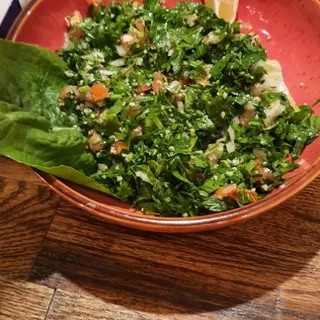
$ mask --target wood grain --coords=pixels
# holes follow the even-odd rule
[[[240,317],[248,319],[318,319],[320,314],[320,270],[319,265],[320,221],[319,217],[320,199],[313,196],[320,184],[319,179],[302,193],[274,211],[242,225],[219,231],[200,234],[180,235],[160,235],[136,231],[110,225],[97,221],[85,213],[62,201],[56,214],[32,273],[31,280],[62,290],[61,295],[66,296],[68,301],[78,301],[75,294],[82,294],[84,290],[97,298],[97,304],[101,307],[101,300],[106,303],[100,308],[104,313],[110,304],[127,310],[127,317],[133,319],[141,313],[151,314],[149,319],[157,319],[160,315],[174,319],[174,315],[193,315],[197,314],[206,319],[225,319],[236,319]],[[76,304],[74,309],[81,313],[81,306]],[[100,313],[88,319],[101,319]]]
[[[103,320],[107,319],[184,320],[274,320],[320,320],[320,199],[320,178],[301,193],[276,209],[256,219],[228,229],[198,234],[181,235],[155,234],[128,229],[98,221],[88,214],[74,207],[49,191],[32,171],[0,157],[0,166],[5,169],[0,172],[0,320],[40,319],[47,320]],[[7,278],[27,279],[28,282],[14,281]]]
[[[254,308],[248,309],[245,316],[242,311],[233,308],[228,310],[215,311],[214,315],[210,312],[199,312],[191,314],[181,313],[177,309],[172,309],[170,314],[163,315],[156,312],[147,312],[134,310],[129,307],[125,307],[107,302],[92,295],[83,292],[79,293],[67,291],[58,290],[48,313],[47,320],[77,320],[81,319],[92,320],[109,320],[113,319],[122,320],[159,320],[163,319],[170,320],[205,320],[207,319],[214,320],[261,319],[277,319],[285,320],[298,319],[313,320],[320,319],[316,316],[312,316],[290,312],[279,309],[277,315],[270,317],[270,309],[263,305],[256,304]]]
[[[31,269],[32,264],[40,248],[42,242],[47,232],[55,210],[59,201],[59,197],[54,194],[45,187],[40,185],[28,182],[24,180],[17,180],[2,177],[4,173],[0,173],[0,275],[6,275],[11,278],[15,278],[26,279]]]
[[[0,320],[41,320],[45,319],[53,296],[54,290],[46,287],[21,281],[11,281],[4,278],[0,277]]]
[[[36,184],[41,185],[45,185],[44,181],[29,167],[25,165],[16,162],[10,159],[3,157],[0,156],[0,168],[3,168],[0,173],[0,176],[4,178],[8,178],[12,180],[23,180],[27,182]]]
[[[288,320],[295,319],[318,320],[318,316],[304,314],[282,309],[276,305],[277,313],[271,310],[275,307],[269,307],[265,305],[256,303],[246,309],[245,315],[243,309],[246,305],[241,309],[236,307],[225,310],[218,310],[213,313],[208,311],[202,312],[200,311],[192,313],[182,313],[181,310],[173,308],[170,313],[164,314],[159,313],[155,310],[150,312],[135,309],[133,304],[132,307],[114,304],[105,300],[89,294],[84,291],[77,292],[58,290],[48,313],[47,319],[52,320],[77,320],[81,319],[92,320],[104,320],[108,319],[127,320],[159,320],[163,319],[170,320],[203,320],[212,319],[216,320],[239,319],[275,319]]]
[[[80,319],[97,320],[109,320],[113,319],[122,320],[159,320],[164,319],[195,320],[212,319],[212,315],[210,313],[184,314],[179,313],[179,310],[173,309],[171,314],[164,315],[155,313],[133,310],[128,307],[107,302],[92,295],[90,295],[84,292],[74,292],[58,290],[47,317],[48,320],[76,320]],[[222,314],[215,314],[214,320],[232,319],[230,317],[226,317]]]

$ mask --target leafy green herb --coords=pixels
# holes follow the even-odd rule
[[[134,205],[140,206],[145,213],[163,216],[194,216],[231,209],[256,201],[283,182],[282,176],[296,167],[294,160],[298,158],[304,147],[319,135],[320,118],[315,116],[308,105],[296,107],[284,84],[280,66],[276,61],[268,61],[266,52],[253,35],[241,35],[239,23],[228,24],[219,18],[207,7],[194,3],[180,3],[174,8],[163,8],[159,0],[146,0],[143,7],[131,2],[111,3],[109,7],[90,8],[90,18],[79,18],[69,29],[69,42],[59,53],[61,59],[41,48],[0,41],[0,96],[4,102],[0,103],[0,153],[39,169],[111,194]],[[60,107],[57,102],[60,91]]]

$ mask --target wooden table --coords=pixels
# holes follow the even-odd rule
[[[154,234],[132,230],[98,221],[86,213],[74,207],[50,191],[29,168],[8,160],[0,157],[0,320],[43,319],[53,320],[162,319],[210,319],[214,320],[239,319],[284,319],[320,319],[320,178],[298,195],[275,210],[244,224],[227,229],[199,234],[175,235]]]

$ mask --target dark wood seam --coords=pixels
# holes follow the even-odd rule
[[[58,289],[54,289],[54,290],[51,297],[50,301],[48,305],[48,307],[46,311],[46,313],[44,319],[45,320],[46,320],[49,314],[51,307],[52,304],[56,294],[57,290]]]
[[[57,202],[57,204],[54,210],[54,212],[51,217],[51,220],[48,226],[45,234],[42,239],[38,249],[37,254],[36,254],[29,271],[28,273],[27,280],[25,281],[31,282],[30,279],[31,273],[32,275],[32,270],[33,270],[38,257],[43,247],[44,241],[45,241],[51,226],[62,199],[60,196],[59,199]],[[55,287],[54,289],[56,289]]]

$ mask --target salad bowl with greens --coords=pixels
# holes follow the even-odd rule
[[[164,7],[159,0],[146,0],[142,6],[134,2],[111,3],[107,7],[100,1],[91,1],[88,18],[76,10],[65,17],[66,31],[63,48],[53,53],[43,48],[18,42],[0,40],[0,154],[37,169],[52,188],[75,204],[103,218],[134,227],[157,231],[181,232],[202,230],[227,225],[262,212],[286,199],[317,175],[320,165],[302,182],[303,174],[293,175],[287,182],[286,175],[302,165],[296,172],[306,169],[306,161],[299,158],[305,147],[319,137],[320,119],[309,104],[296,105],[285,83],[279,61],[270,59],[257,34],[241,32],[240,21],[230,24],[217,17],[212,10],[199,3],[179,3],[171,8]],[[84,186],[75,186],[65,180]]]

